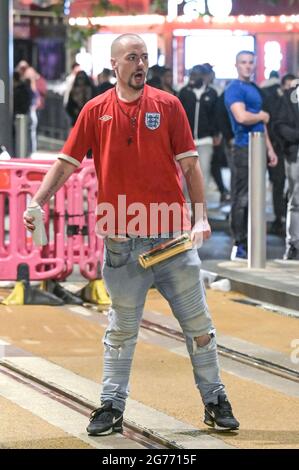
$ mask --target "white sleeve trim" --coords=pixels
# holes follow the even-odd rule
[[[197,151],[195,150],[190,150],[185,152],[184,152],[175,156],[175,159],[178,161],[184,158],[189,157],[197,157],[199,156]]]
[[[68,162],[76,166],[77,167],[81,166],[80,165],[80,162],[74,158],[70,156],[63,154],[59,154],[57,158]]]

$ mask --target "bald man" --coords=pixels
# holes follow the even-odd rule
[[[151,87],[145,84],[148,67],[148,55],[145,43],[138,35],[126,34],[119,37],[113,42],[111,50],[111,64],[117,78],[116,87],[88,102],[83,109],[56,162],[46,176],[31,204],[42,206],[59,189],[84,158],[91,147],[99,185],[98,190],[97,231],[105,240],[105,260],[103,268],[103,276],[112,301],[112,306],[109,313],[109,324],[104,337],[104,363],[101,399],[102,406],[92,412],[87,430],[89,434],[98,436],[122,431],[123,415],[129,388],[129,376],[145,299],[149,288],[154,284],[168,302],[184,333],[193,368],[196,385],[200,392],[205,408],[204,422],[210,426],[226,430],[237,430],[240,424],[234,417],[219,375],[215,332],[208,309],[200,276],[200,260],[196,249],[191,249],[161,262],[145,270],[138,262],[139,255],[158,246],[163,242],[172,240],[187,230],[195,247],[211,233],[205,209],[203,181],[197,154],[186,115],[178,99],[168,93]],[[193,225],[187,215],[176,162],[181,166],[193,206]],[[34,230],[34,221],[25,213],[25,224],[27,229]]]

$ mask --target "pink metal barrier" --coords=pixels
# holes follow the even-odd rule
[[[81,274],[89,280],[97,279],[98,265],[102,265],[103,251],[103,240],[97,237],[94,230],[95,226],[95,215],[97,188],[97,182],[93,162],[86,161],[80,168],[76,170],[66,183],[45,207],[46,217],[45,225],[49,243],[44,248],[37,247],[33,244],[30,232],[26,231],[23,224],[23,213],[30,199],[37,190],[43,177],[53,162],[37,161],[31,161],[27,159],[12,159],[7,161],[0,162],[0,280],[16,280],[17,274],[17,266],[21,263],[26,263],[29,267],[31,280],[37,280],[52,279],[63,280],[72,272],[75,264],[79,265]]]
[[[80,215],[81,219],[80,227],[81,235],[79,242],[73,251],[75,263],[79,265],[81,274],[88,279],[97,279],[98,263],[101,267],[103,263],[103,240],[96,236],[95,229],[95,212],[97,201],[97,191],[96,176],[93,164],[85,164],[81,171],[76,173],[76,182],[77,192],[73,184],[74,203],[74,212]]]

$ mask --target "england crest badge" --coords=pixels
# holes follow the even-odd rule
[[[160,125],[160,113],[145,113],[145,124],[148,129],[153,130],[157,129]]]

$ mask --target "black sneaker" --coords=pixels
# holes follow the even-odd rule
[[[205,404],[205,410],[204,423],[218,430],[226,431],[235,430],[239,429],[239,423],[233,415],[231,406],[226,396],[224,395],[218,395],[218,404],[211,403]]]
[[[87,431],[89,435],[99,436],[100,435],[108,435],[114,432],[122,432],[123,414],[122,412],[112,407],[112,402],[106,401],[100,408],[96,409],[91,413],[89,425],[87,427]]]
[[[299,250],[297,250],[295,246],[291,244],[292,245],[289,245],[283,257],[284,260],[299,260]]]

